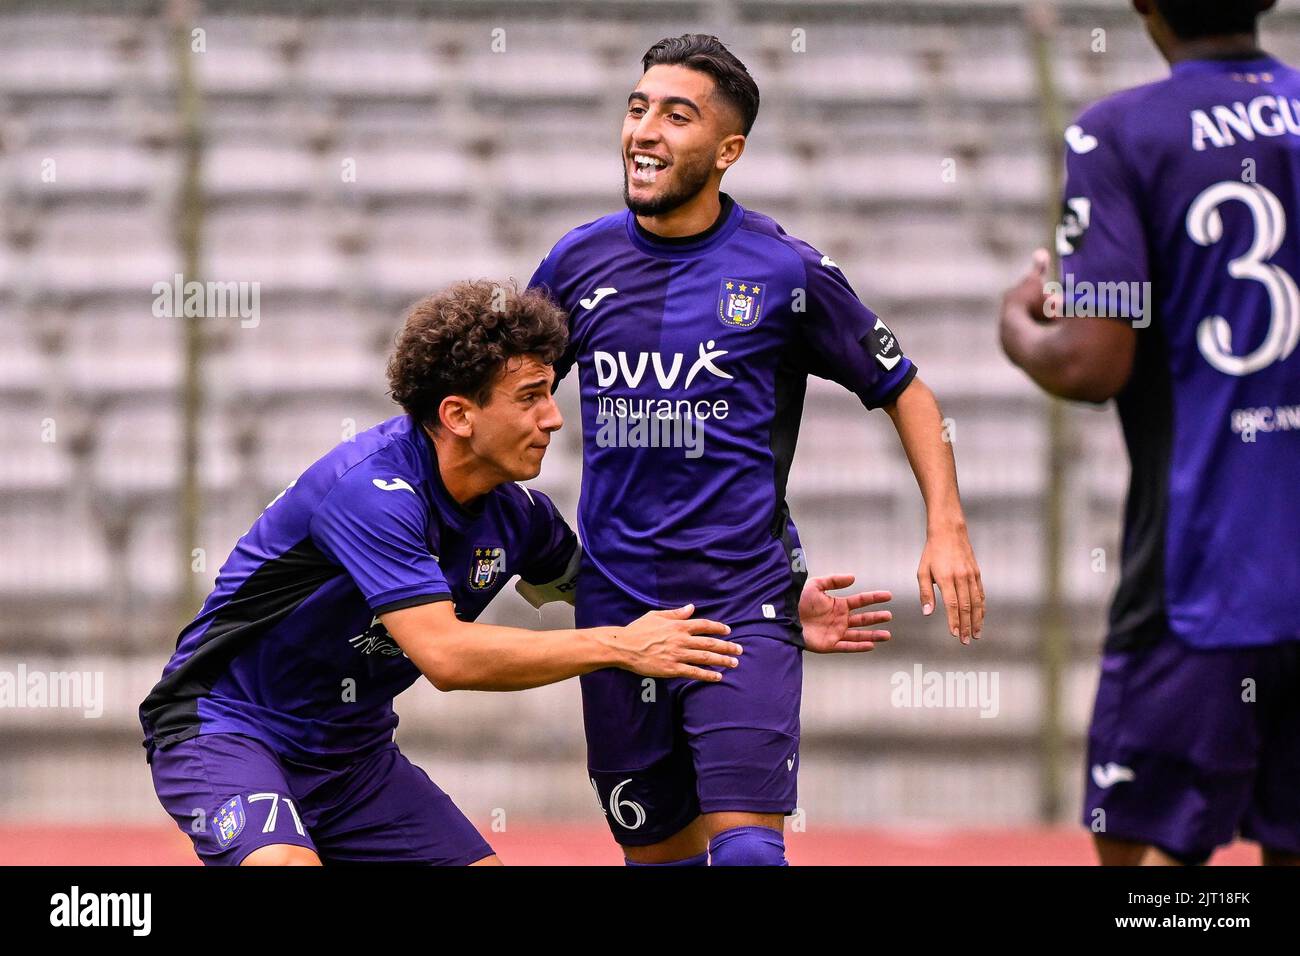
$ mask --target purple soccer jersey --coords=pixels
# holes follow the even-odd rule
[[[279,755],[299,760],[368,752],[391,741],[398,720],[392,700],[421,676],[377,619],[382,613],[441,600],[453,600],[457,618],[472,622],[514,574],[537,586],[563,577],[576,554],[577,540],[547,497],[514,484],[501,485],[474,503],[473,512],[455,502],[442,484],[432,440],[410,417],[401,414],[342,443],[311,466],[267,507],[231,553],[197,618],[180,633],[174,655],[139,711],[149,754],[198,735],[228,733],[256,737]]]
[[[535,272],[529,286],[546,288],[570,317],[570,347],[557,368],[557,378],[577,364],[585,448],[578,524],[587,558],[626,595],[653,608],[695,603],[699,614],[750,632],[801,643],[797,606],[802,583],[796,531],[784,501],[808,374],[831,379],[854,392],[869,409],[894,401],[916,373],[889,328],[859,300],[835,263],[764,216],[746,209],[723,194],[723,209],[713,229],[684,241],[663,240],[646,232],[626,210],[578,227],[562,238]],[[585,601],[581,586],[576,594],[580,613]]]
[[[570,345],[557,370],[557,378],[577,364],[585,455],[578,519],[585,555],[575,599],[578,627],[616,623],[654,608],[696,604],[696,614],[727,623],[746,654],[718,685],[685,680],[651,680],[608,668],[581,677],[590,779],[615,840],[626,846],[652,845],[671,836],[701,813],[734,811],[781,815],[796,808],[803,650],[797,603],[806,576],[785,498],[808,374],[830,379],[853,391],[869,409],[894,401],[916,374],[893,334],[857,297],[835,262],[724,194],[718,220],[700,235],[670,241],[647,233],[627,210],[571,230],[551,251],[529,283],[546,288],[570,316]]]
[[[1132,379],[1117,401],[1132,466],[1124,532],[1122,577],[1112,607],[1108,649],[1141,647],[1170,633],[1200,649],[1255,646],[1300,639],[1295,597],[1300,591],[1300,498],[1294,486],[1300,463],[1300,290],[1300,74],[1271,56],[1248,60],[1196,60],[1176,64],[1169,79],[1114,95],[1085,111],[1068,132],[1064,219],[1057,236],[1066,304],[1077,314],[1117,315],[1137,326],[1137,351]]]

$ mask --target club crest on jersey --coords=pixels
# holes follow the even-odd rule
[[[246,818],[241,795],[235,795],[217,810],[213,823],[218,842],[222,849],[227,849],[243,830],[246,822]]]
[[[730,328],[751,328],[759,322],[761,316],[762,298],[762,288],[755,283],[727,278],[722,280],[719,299],[719,314],[722,324]]]
[[[471,566],[468,584],[471,589],[484,590],[492,587],[500,575],[505,569],[505,553],[503,548],[497,547],[477,547],[474,551],[474,559]]]

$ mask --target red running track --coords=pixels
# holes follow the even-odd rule
[[[1094,862],[1089,835],[1076,829],[963,830],[817,829],[809,832],[787,833],[788,856],[793,865],[1088,865]],[[179,830],[167,826],[57,825],[0,826],[0,865],[198,865],[189,841]],[[506,832],[493,832],[480,821],[481,829],[507,865],[619,865],[623,860],[603,826],[510,821]],[[1259,863],[1258,848],[1239,842],[1217,853],[1211,863],[1245,865]]]

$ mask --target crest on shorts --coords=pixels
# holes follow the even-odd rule
[[[762,287],[752,282],[727,278],[722,280],[719,299],[719,317],[723,324],[730,328],[751,328],[759,322],[761,316],[762,298]]]
[[[485,590],[491,588],[505,569],[505,553],[503,548],[497,547],[476,547],[468,581],[469,587],[476,590]]]
[[[241,795],[235,795],[217,810],[214,819],[214,827],[218,842],[222,849],[227,849],[243,830],[246,822],[246,817]]]

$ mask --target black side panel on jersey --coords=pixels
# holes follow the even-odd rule
[[[1166,341],[1158,318],[1148,328],[1137,330],[1137,347],[1130,382],[1116,400],[1131,465],[1131,475],[1125,511],[1120,581],[1110,610],[1109,629],[1105,645],[1107,652],[1143,648],[1164,638],[1168,628],[1165,600],[1165,553],[1169,481],[1173,436],[1173,396]]]
[[[344,573],[342,568],[332,563],[308,537],[286,552],[260,565],[211,617],[200,644],[180,666],[160,680],[140,706],[141,722],[149,729],[155,746],[163,747],[196,736],[199,730],[198,702],[221,677],[230,661],[252,642],[289,615],[326,582]]]
[[[807,380],[806,374],[786,357],[776,368],[774,387],[774,411],[769,439],[769,443],[774,459],[774,472],[775,510],[770,528],[772,537],[781,539],[784,551],[791,561],[791,584],[785,595],[786,613],[795,623],[795,632],[798,642],[802,647],[802,632],[799,615],[799,602],[807,577],[807,571],[796,571],[792,553],[793,541],[789,533],[790,515],[785,498],[789,474],[796,447],[803,409]]]
[[[783,357],[774,374],[774,408],[769,439],[769,446],[774,458],[774,482],[776,507],[771,526],[773,538],[781,534],[784,527],[783,514],[788,514],[785,504],[786,489],[799,434],[807,382],[807,373],[787,357]]]

